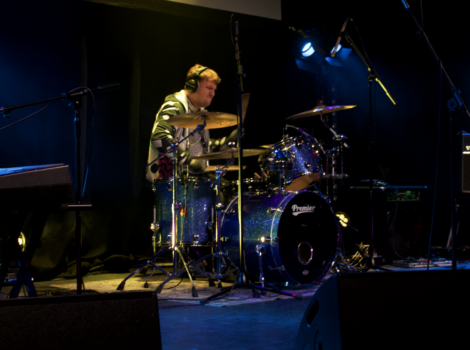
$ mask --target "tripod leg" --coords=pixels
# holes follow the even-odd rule
[[[153,275],[156,270],[156,269],[155,267],[149,276],[148,276],[144,285],[144,288],[148,288],[148,281]]]
[[[189,278],[192,284],[192,295],[193,297],[197,297],[198,295],[188,268],[183,256],[178,246],[173,247],[175,248],[168,248],[171,250],[179,256],[183,262],[185,269],[180,270],[179,272],[171,275],[168,279],[164,281],[156,288],[155,293],[160,294],[162,291],[165,284],[181,275],[185,272],[187,272]]]
[[[181,252],[180,251],[178,246],[175,247],[175,248],[177,252],[180,256],[183,262],[184,266],[189,278],[192,285],[192,296],[194,297],[198,297],[198,294],[196,289],[191,275],[187,265],[183,256]]]
[[[132,277],[140,271],[147,266],[151,265],[155,268],[157,268],[161,271],[168,275],[169,275],[169,273],[150,262],[154,260],[160,255],[169,250],[171,249],[169,248],[165,248],[161,250],[155,255],[147,261],[147,262],[140,266],[133,272],[124,279],[117,288],[117,290],[124,290],[125,284],[128,279]]]

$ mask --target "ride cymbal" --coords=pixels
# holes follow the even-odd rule
[[[351,109],[356,107],[356,105],[345,105],[327,106],[321,105],[323,106],[318,106],[311,110],[310,110],[303,112],[297,114],[286,118],[287,120],[291,119],[295,119],[320,115],[331,113],[348,109]]]

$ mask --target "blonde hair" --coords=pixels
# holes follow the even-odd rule
[[[208,68],[201,73],[198,78],[198,81],[208,80],[214,82],[217,86],[221,81],[221,79],[215,71],[209,68]],[[192,79],[194,75],[198,69],[205,67],[199,64],[197,64],[192,67],[189,70],[187,74],[186,80]]]

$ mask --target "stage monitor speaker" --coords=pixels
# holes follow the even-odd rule
[[[154,292],[123,292],[105,294],[28,298],[0,300],[0,346],[5,349],[68,349],[97,349],[101,350],[110,349],[143,349],[147,348],[162,349],[161,341],[157,297]]]
[[[470,313],[470,304],[467,299],[470,294],[470,271],[464,270],[455,271],[419,271],[384,273],[346,274],[332,276],[322,284],[311,301],[302,319],[295,345],[295,350],[366,349],[469,349],[468,329]]]

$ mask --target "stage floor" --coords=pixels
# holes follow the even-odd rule
[[[265,349],[276,350],[293,349],[298,329],[304,313],[315,291],[321,287],[321,283],[310,288],[299,290],[284,290],[304,295],[301,301],[290,297],[280,296],[270,293],[260,298],[253,298],[251,289],[235,289],[226,297],[205,305],[200,303],[200,299],[218,291],[218,287],[208,287],[207,280],[196,280],[196,285],[199,295],[196,299],[191,296],[191,285],[186,278],[177,286],[181,279],[167,284],[162,293],[158,295],[160,323],[163,349],[169,350],[256,349]],[[129,274],[105,274],[88,276],[84,278],[87,293],[103,293],[116,292],[117,285]],[[75,280],[56,279],[51,281],[34,282],[40,296],[75,294]],[[125,291],[152,290],[163,280],[163,275],[152,277],[148,288],[143,287],[147,275],[138,275],[127,282]],[[390,266],[393,271],[418,271],[423,269],[409,269]],[[458,269],[470,269],[470,262],[459,262]],[[7,286],[2,290],[1,298],[5,298],[11,287]],[[152,342],[152,334],[140,334],[139,337],[148,337],[150,346]],[[442,268],[432,268],[432,270],[449,270],[449,268]],[[225,287],[231,283],[223,283]]]

